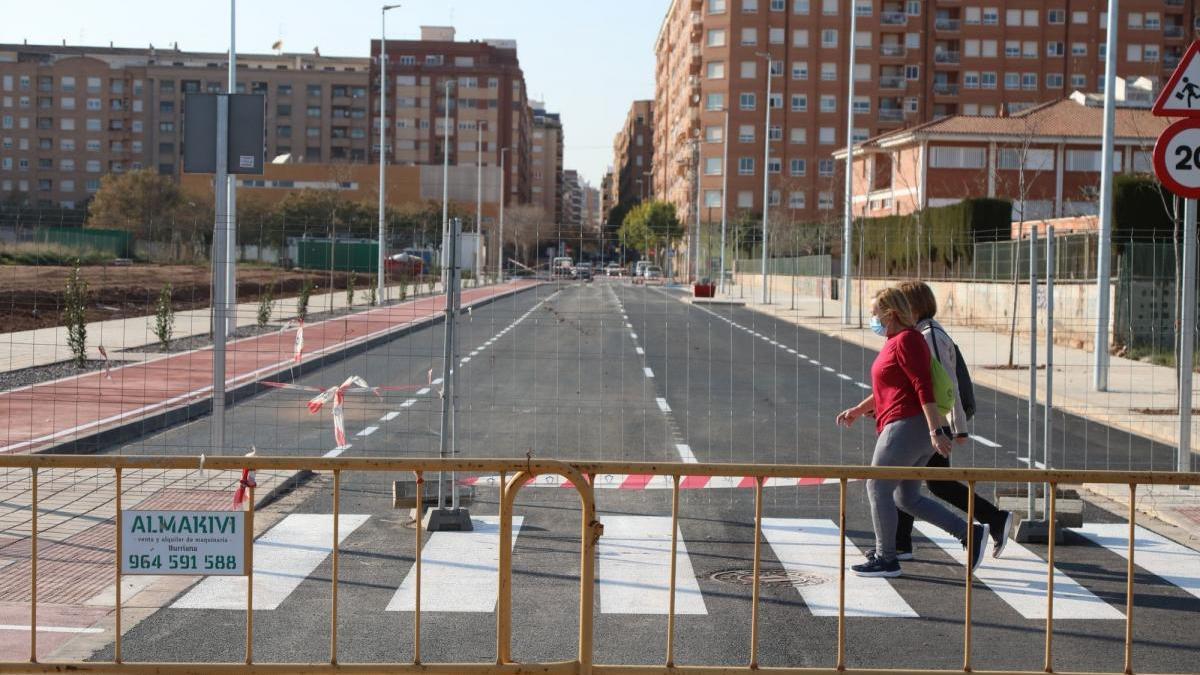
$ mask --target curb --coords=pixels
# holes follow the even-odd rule
[[[197,419],[211,413],[213,400],[210,395],[204,399],[188,403],[63,442],[33,450],[31,454],[92,454],[141,436],[160,431]],[[226,404],[231,405],[249,399],[270,388],[260,383],[264,380],[273,379],[286,382],[347,359],[421,329],[444,322],[444,312],[419,319],[408,325],[387,330],[382,333],[302,362],[296,366],[286,365],[279,369],[257,374],[252,380],[228,389],[226,393]],[[472,308],[482,307],[538,287],[532,285],[488,296],[470,304]]]

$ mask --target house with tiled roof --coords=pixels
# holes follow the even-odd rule
[[[973,197],[1003,198],[1013,201],[1013,220],[1034,220],[1096,214],[1100,178],[1103,111],[1096,98],[1077,92],[1066,98],[1038,105],[1007,116],[954,115],[870,138],[853,146],[852,172],[855,216],[871,217],[908,214],[920,209],[948,205]],[[1114,133],[1115,143],[1114,165],[1118,173],[1152,173],[1151,152],[1158,136],[1172,120],[1153,116],[1147,107],[1126,105],[1116,108]],[[846,161],[845,150],[834,154],[839,161]]]

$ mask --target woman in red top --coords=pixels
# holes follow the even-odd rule
[[[872,330],[888,339],[872,366],[872,395],[857,405],[840,413],[836,422],[848,428],[861,416],[874,413],[878,436],[872,460],[872,466],[905,466],[924,467],[934,452],[949,456],[952,442],[942,428],[944,424],[933,393],[930,351],[924,339],[913,327],[913,315],[909,302],[897,288],[887,288],[878,293],[872,303]],[[858,576],[896,577],[901,575],[895,544],[897,508],[933,524],[966,542],[967,524],[940,503],[922,496],[919,480],[873,480],[866,481],[876,541],[874,555],[869,555],[866,563],[851,567]],[[988,537],[988,525],[973,528],[972,569],[981,562]]]

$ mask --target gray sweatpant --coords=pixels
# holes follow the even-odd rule
[[[939,502],[925,497],[920,492],[920,480],[867,480],[867,487],[876,539],[876,555],[891,560],[896,557],[895,538],[897,523],[896,507],[915,517],[926,521],[965,541],[967,527],[964,521]],[[926,422],[922,414],[887,424],[878,437],[872,460],[872,466],[902,466],[925,467],[933,452]]]

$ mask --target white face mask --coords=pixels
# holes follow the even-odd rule
[[[882,337],[887,337],[887,332],[886,327],[883,325],[878,317],[873,315],[870,320],[870,329],[876,334]]]

